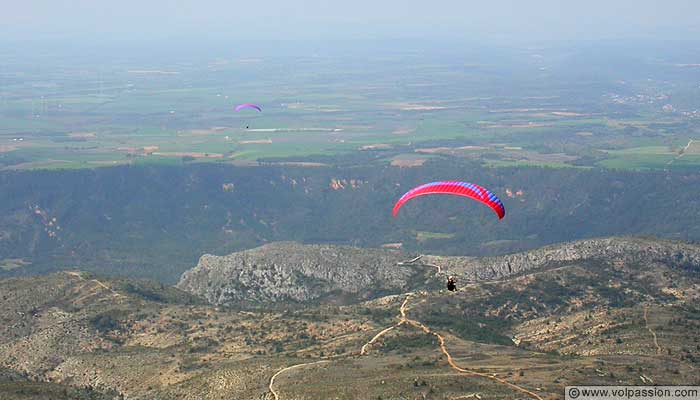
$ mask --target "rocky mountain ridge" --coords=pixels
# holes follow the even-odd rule
[[[417,268],[397,268],[397,263],[401,261],[403,256],[400,252],[389,250],[365,249],[346,246],[318,245],[303,245],[292,242],[278,242],[221,257],[210,255],[202,255],[196,267],[184,273],[177,287],[202,297],[214,304],[224,304],[240,301],[263,302],[290,301],[310,301],[336,292],[367,299],[373,292],[385,294],[408,291]]]
[[[334,293],[351,294],[364,300],[373,297],[372,293],[397,293],[411,287],[433,287],[441,281],[444,274],[456,275],[463,282],[478,282],[505,278],[542,268],[588,260],[604,260],[608,262],[658,262],[677,267],[700,268],[700,246],[686,243],[638,238],[615,237],[579,241],[550,246],[531,251],[495,257],[412,256],[398,251],[325,245],[304,245],[292,242],[279,242],[221,257],[209,255],[203,255],[197,266],[183,274],[178,287],[206,299],[213,304],[226,304],[243,300],[262,302],[294,301],[301,302],[319,299]],[[419,278],[415,275],[432,270],[438,274],[429,273]]]
[[[451,367],[441,354],[439,334],[457,366],[496,375],[547,398],[557,398],[568,384],[700,384],[696,368],[700,353],[696,335],[700,326],[700,271],[697,245],[633,238],[608,238],[552,246],[531,252],[483,259],[410,255],[396,251],[286,243],[276,243],[224,257],[206,256],[187,281],[194,288],[208,288],[230,307],[215,307],[186,292],[155,282],[111,279],[78,271],[66,271],[46,276],[0,280],[0,399],[52,398],[64,400],[80,398],[177,399],[269,399],[279,392],[283,398],[413,398],[433,392],[432,398],[456,398],[478,392],[486,398],[513,398],[510,388],[498,382],[464,374],[445,374]],[[458,274],[460,284],[457,293],[441,290],[446,274]],[[249,296],[270,306],[236,307],[235,299]],[[312,299],[289,308],[292,295]],[[469,285],[467,279],[482,279]],[[25,397],[30,390],[38,396]]]
[[[700,246],[688,243],[632,237],[609,237],[571,242],[548,246],[534,250],[500,256],[476,258],[472,257],[459,257],[425,256],[420,258],[419,263],[440,265],[444,269],[473,281],[480,281],[500,279],[541,268],[549,267],[564,263],[572,263],[588,260],[603,260],[609,262],[637,263],[642,262],[659,262],[673,266],[700,269]]]

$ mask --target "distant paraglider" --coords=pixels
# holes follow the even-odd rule
[[[255,104],[249,103],[243,103],[245,104],[240,104],[235,107],[235,111],[238,112],[245,109],[253,109],[259,111],[257,112],[262,112],[262,108],[259,106]],[[245,129],[249,129],[249,125],[246,125]]]
[[[497,215],[500,220],[505,216],[505,209],[503,204],[499,198],[493,193],[486,189],[478,185],[466,182],[452,181],[439,181],[426,184],[413,188],[403,195],[395,204],[393,210],[393,216],[396,217],[400,208],[407,202],[414,198],[426,195],[439,194],[446,194],[467,197],[486,205],[492,209]]]
[[[262,108],[259,106],[255,104],[248,103],[244,103],[244,104],[237,105],[235,108],[235,111],[240,111],[244,109],[254,109],[260,112],[262,112]]]

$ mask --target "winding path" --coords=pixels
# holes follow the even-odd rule
[[[644,311],[644,318],[647,330],[650,332],[653,337],[653,341],[655,346],[656,346],[657,351],[657,355],[661,354],[662,350],[658,342],[657,335],[654,330],[650,328],[648,317],[648,310],[649,306],[645,304]]]
[[[281,374],[288,371],[316,364],[327,363],[331,361],[325,360],[318,361],[307,363],[298,364],[286,367],[280,370],[271,377],[269,383],[268,388],[274,399],[275,400],[279,400],[279,394],[275,391],[274,387],[274,382],[277,377]]]
[[[361,348],[360,355],[366,355],[369,347],[375,343],[380,337],[392,330],[403,323],[404,322],[401,322],[396,325],[392,326],[391,326],[383,330],[376,335]]]
[[[403,302],[400,308],[400,320],[398,323],[383,330],[376,335],[361,348],[360,355],[366,355],[370,346],[372,345],[385,334],[403,324],[408,322],[405,312],[406,305],[412,294],[411,292]]]
[[[436,332],[434,332],[427,326],[416,320],[409,319],[406,314],[406,309],[409,301],[415,294],[409,292],[400,307],[400,319],[398,323],[382,330],[363,345],[359,353],[360,357],[368,354],[370,347],[376,343],[380,338],[389,332],[402,325],[407,324],[420,329],[425,333],[433,335],[438,339],[441,352],[447,357],[447,361],[451,368],[459,372],[464,375],[481,377],[504,385],[515,391],[522,393],[536,400],[543,400],[543,398],[535,393],[522,387],[498,377],[497,375],[484,373],[464,368],[458,365],[448,351],[443,336]],[[275,379],[281,374],[288,371],[312,365],[331,362],[329,360],[321,360],[312,362],[299,364],[286,367],[280,370],[271,377],[268,386],[269,391],[272,395],[274,400],[280,400],[279,394],[274,388]],[[458,398],[467,398],[472,397],[480,398],[478,394],[472,394]],[[357,355],[357,353],[346,354],[349,355]]]
[[[114,297],[118,297],[122,296],[122,295],[107,285],[100,281],[96,279],[91,279],[89,280],[84,278],[79,272],[73,271],[62,271],[69,275],[77,278],[81,281],[86,282],[92,282],[104,289],[110,292]],[[89,295],[85,295],[75,300],[80,300]]]
[[[422,255],[418,255],[418,256],[410,260],[403,261],[397,263],[398,266],[413,265],[421,265],[433,268],[436,268],[437,270],[436,274],[441,274],[442,270],[441,266],[433,264],[420,262],[421,263],[415,264],[424,256]]]
[[[527,395],[537,400],[543,400],[543,398],[537,394],[522,387],[507,381],[494,375],[471,370],[461,367],[456,363],[447,349],[445,343],[443,336],[438,333],[434,332],[428,327],[420,322],[415,320],[409,319],[406,314],[407,303],[413,295],[411,292],[405,299],[400,308],[401,319],[397,324],[384,330],[378,334],[362,347],[361,355],[366,354],[369,346],[377,341],[382,335],[399,326],[406,323],[420,329],[425,333],[434,335],[438,339],[442,353],[447,357],[447,361],[451,368],[467,375],[482,377],[499,383],[507,386],[513,390]]]

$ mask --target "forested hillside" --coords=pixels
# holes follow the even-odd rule
[[[358,167],[328,167],[274,166],[242,167],[200,164],[178,167],[141,166],[102,168],[92,170],[3,172],[0,176],[0,265],[2,274],[36,273],[75,267],[109,274],[147,277],[173,283],[205,253],[224,254],[272,241],[291,240],[300,242],[346,244],[370,247],[401,243],[405,251],[458,255],[492,255],[527,249],[546,244],[607,235],[651,235],[689,240],[700,239],[700,175],[692,172],[640,172],[582,169],[561,169],[528,167],[488,168],[457,159],[440,158],[414,168],[401,168],[374,161]],[[403,207],[397,219],[392,218],[391,209],[395,200],[413,185],[440,179],[455,179],[477,182],[498,194],[505,204],[506,217],[500,222],[489,209],[466,199],[436,196],[417,199]]]

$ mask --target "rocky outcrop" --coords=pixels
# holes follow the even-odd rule
[[[440,265],[444,271],[454,272],[474,281],[494,280],[538,269],[587,260],[603,260],[609,262],[633,263],[638,262],[651,263],[656,262],[673,266],[700,269],[700,246],[681,242],[629,237],[614,237],[610,238],[593,239],[554,245],[530,251],[501,256],[480,258],[427,256],[422,257],[418,262]]]
[[[360,299],[370,299],[373,293],[391,293],[426,283],[410,279],[419,269],[439,267],[440,273],[457,275],[464,281],[482,281],[500,279],[530,271],[588,260],[603,260],[607,262],[655,262],[687,268],[700,268],[700,246],[685,243],[637,238],[606,238],[587,240],[550,246],[531,251],[495,257],[476,258],[465,257],[423,256],[406,261],[409,257],[399,252],[381,249],[364,249],[345,246],[305,245],[289,242],[275,243],[221,257],[209,255],[202,256],[197,266],[183,274],[178,287],[206,299],[213,304],[225,304],[243,300],[256,302],[307,301],[318,299],[333,293],[351,294]]]
[[[401,253],[389,250],[365,249],[346,246],[314,245],[305,245],[289,242],[279,242],[221,257],[210,255],[202,255],[197,266],[183,274],[177,287],[203,297],[213,304],[223,304],[239,301],[270,302],[283,301],[310,301],[332,293],[342,293],[363,297],[372,292],[397,292],[408,287],[414,270],[410,268],[400,268],[396,265],[402,258]]]

